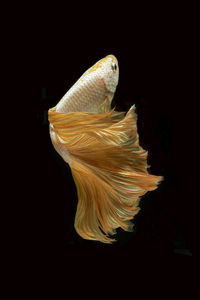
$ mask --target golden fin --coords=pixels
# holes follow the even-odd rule
[[[120,227],[127,231],[132,230],[133,224],[129,221],[140,211],[138,206],[140,197],[148,191],[155,190],[162,177],[149,174],[147,170],[147,151],[143,150],[139,144],[139,140],[137,130],[137,118],[133,106],[124,117],[124,113],[119,113],[112,110],[103,114],[83,113],[76,112],[67,114],[59,113],[52,109],[49,112],[49,121],[53,126],[56,134],[62,139],[71,159],[70,165],[78,194],[78,202],[75,220],[75,228],[79,235],[86,239],[97,240],[106,243],[110,243],[114,240],[108,236],[114,234],[116,228]]]
[[[103,113],[109,112],[111,109],[111,104],[114,94],[111,94],[107,96],[106,95],[105,99],[103,99],[102,103],[98,105],[98,113],[102,114]]]

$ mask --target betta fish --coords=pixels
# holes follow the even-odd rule
[[[111,243],[116,240],[111,236],[116,233],[116,229],[120,227],[126,231],[133,231],[133,224],[131,221],[139,211],[139,202],[142,196],[149,191],[155,190],[163,177],[153,175],[148,172],[147,155],[149,153],[140,146],[137,128],[137,116],[135,112],[135,106],[132,106],[127,113],[115,111],[115,108],[111,109],[111,103],[118,83],[119,73],[119,69],[118,62],[115,56],[109,55],[99,61],[85,72],[80,78],[68,91],[54,108],[49,109],[48,115],[50,126],[50,135],[53,146],[65,162],[69,164],[77,188],[78,202],[74,225],[77,232],[83,239],[96,240],[105,243]]]

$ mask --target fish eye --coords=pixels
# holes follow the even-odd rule
[[[117,68],[117,67],[116,63],[112,62],[111,67],[114,72],[116,72]]]

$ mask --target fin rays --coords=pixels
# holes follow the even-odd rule
[[[109,236],[114,234],[116,228],[120,227],[128,231],[132,230],[133,225],[130,221],[139,212],[139,198],[148,191],[155,190],[162,177],[149,174],[147,170],[147,152],[139,144],[139,140],[137,130],[137,117],[132,106],[127,114],[115,112],[114,110],[101,114],[85,113],[71,113],[67,114],[59,113],[52,109],[49,112],[49,120],[52,125],[55,132],[62,140],[61,144],[66,147],[71,159],[70,165],[75,183],[77,188],[78,198],[77,210],[75,220],[75,229],[83,238],[88,239],[97,240],[106,243],[110,243],[114,240]]]

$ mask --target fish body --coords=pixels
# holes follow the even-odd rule
[[[50,136],[55,149],[70,166],[77,189],[78,197],[78,202],[75,220],[75,228],[78,234],[85,239],[96,240],[106,243],[110,243],[115,240],[111,237],[115,232],[116,228],[120,227],[127,231],[131,231],[133,226],[131,222],[132,218],[139,212],[139,203],[140,197],[148,191],[156,189],[158,184],[162,179],[162,177],[153,175],[148,172],[147,157],[147,151],[142,148],[139,144],[139,138],[137,130],[137,118],[134,105],[132,106],[126,115],[111,108],[111,103],[118,83],[119,75],[119,69],[118,62],[115,56],[109,55],[99,61],[85,72],[80,78],[69,90],[53,109],[49,109]],[[65,187],[61,187],[65,191],[67,188],[67,183]]]
[[[113,55],[109,55],[99,61],[85,72],[77,82],[73,85],[56,106],[56,111],[66,113],[79,111],[80,112],[86,112],[99,113],[103,112],[102,110],[102,106],[105,101],[107,102],[108,106],[110,106],[116,87],[118,83],[119,72],[118,61]]]

